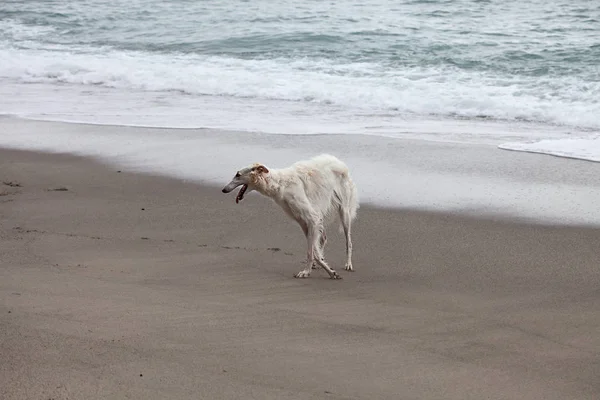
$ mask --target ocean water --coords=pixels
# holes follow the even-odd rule
[[[0,112],[35,118],[96,123],[190,128],[203,127],[288,134],[359,133],[418,139],[508,144],[504,148],[527,150],[523,143],[542,140],[581,139],[594,146],[600,127],[600,3],[586,0],[479,1],[407,0],[266,1],[106,0],[12,0],[0,2]],[[582,158],[600,158],[594,151]],[[544,148],[543,142],[530,150]]]
[[[107,125],[183,128],[178,130],[72,127],[43,124],[19,124],[0,118],[0,146],[86,154],[160,173],[219,184],[241,165],[261,160],[277,167],[321,151],[335,153],[351,163],[363,200],[383,205],[447,209],[484,210],[579,223],[600,223],[600,186],[595,163],[580,161],[584,166],[556,162],[542,163],[527,151],[600,162],[600,2],[585,0],[393,0],[274,1],[212,0],[7,0],[0,2],[0,114],[32,119]],[[212,132],[190,128],[215,128]]]

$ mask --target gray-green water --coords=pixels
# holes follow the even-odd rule
[[[63,1],[21,0],[0,3],[0,85],[5,86],[4,93],[19,92],[26,98],[14,102],[2,101],[0,112],[43,115],[100,122],[106,117],[108,122],[172,126],[210,126],[295,133],[308,132],[366,132],[379,130],[388,134],[419,121],[470,121],[497,124],[517,121],[563,128],[564,132],[600,129],[600,2],[579,0],[485,1],[403,0],[272,1],[94,0]]]

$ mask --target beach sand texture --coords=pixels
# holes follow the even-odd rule
[[[329,280],[324,271],[315,271],[308,280],[291,277],[304,266],[305,243],[300,229],[268,200],[253,193],[239,205],[217,188],[133,172],[80,157],[0,150],[0,300],[0,398],[5,399],[479,399],[600,399],[600,229],[534,225],[502,219],[479,219],[450,214],[400,211],[362,207],[354,227],[355,273],[343,272],[343,241],[335,226],[330,228],[329,261],[345,278],[340,281]]]

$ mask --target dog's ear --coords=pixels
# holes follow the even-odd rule
[[[256,168],[256,170],[260,173],[269,173],[269,170],[263,165],[258,165]]]

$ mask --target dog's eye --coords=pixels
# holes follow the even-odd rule
[[[241,175],[238,171],[235,176],[237,178],[239,178]]]

